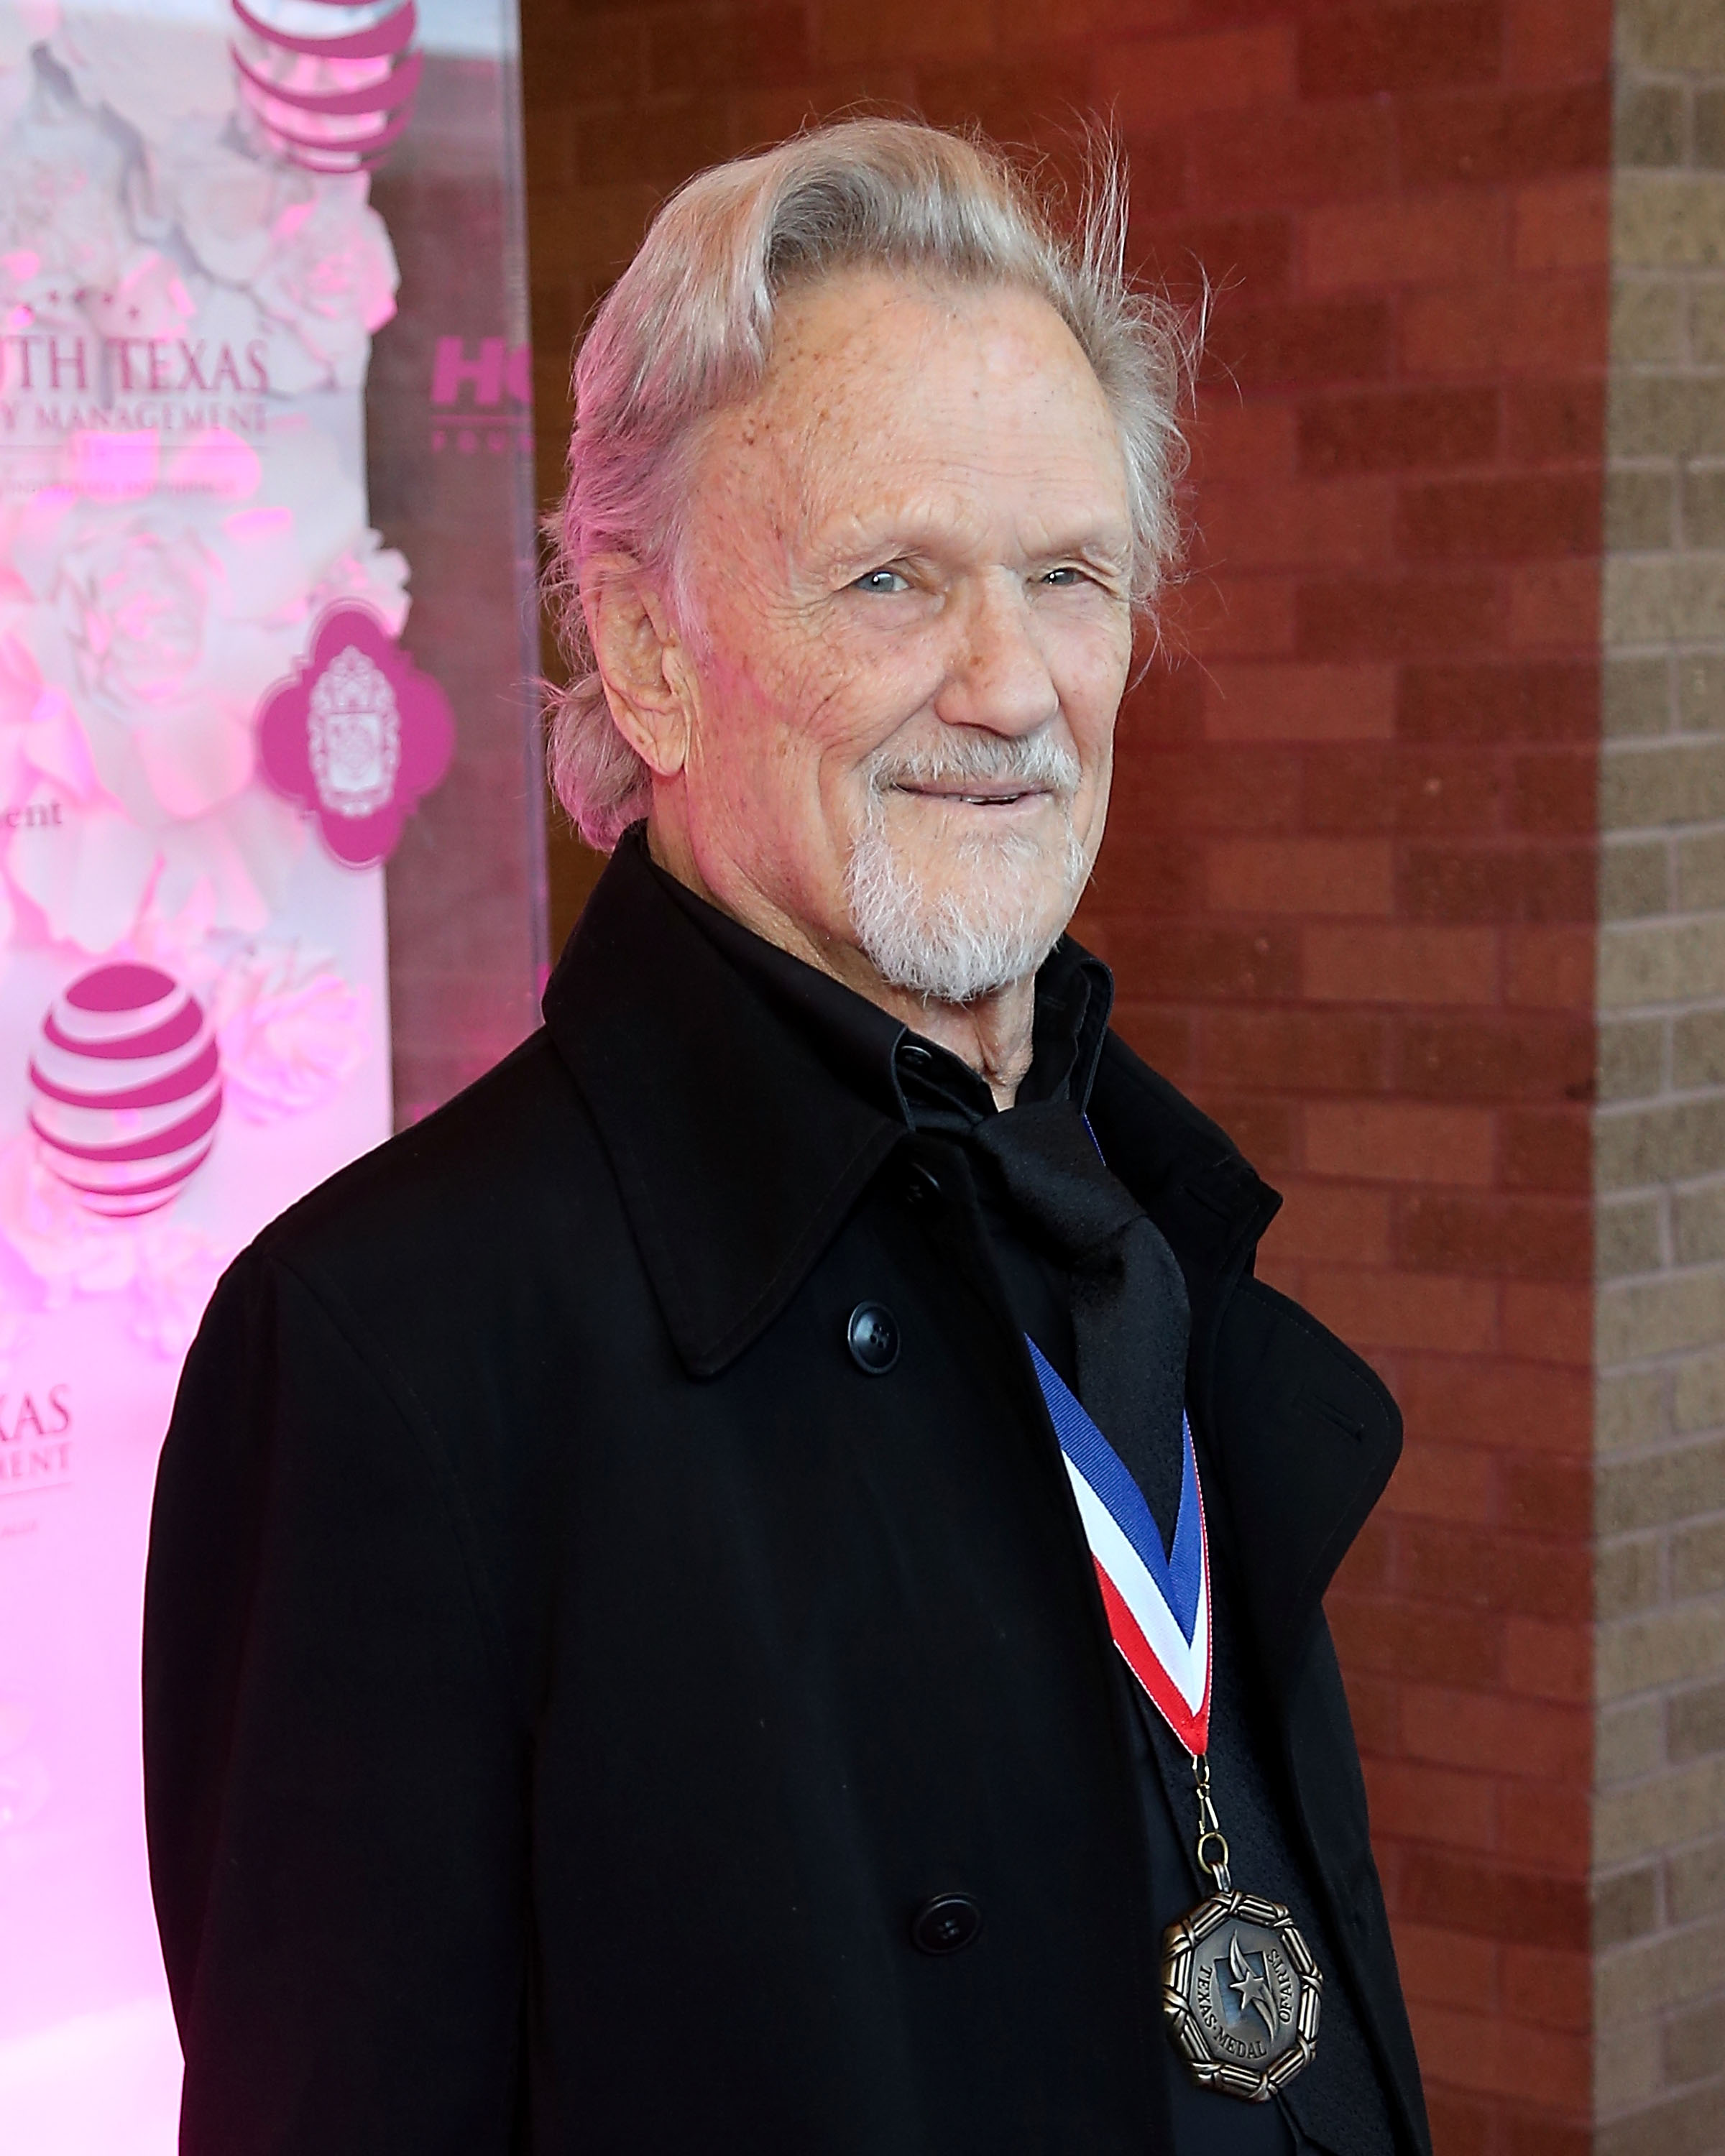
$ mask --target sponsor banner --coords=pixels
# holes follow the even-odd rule
[[[450,10],[252,0],[0,0],[0,2148],[25,2156],[169,2156],[178,2069],[149,1902],[139,1773],[138,1625],[151,1486],[181,1361],[220,1269],[276,1212],[388,1133],[392,1123],[384,863],[417,804],[449,769],[454,729],[444,694],[398,645],[410,605],[409,563],[371,525],[363,403],[372,336],[394,314],[398,275],[392,239],[371,198],[372,172],[412,122],[421,69],[413,25]],[[524,361],[482,351],[455,388],[514,395]],[[488,4],[455,7],[470,52]]]

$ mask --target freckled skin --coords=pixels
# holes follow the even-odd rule
[[[855,942],[844,886],[851,842],[868,798],[866,764],[885,746],[911,751],[952,728],[1017,737],[1047,729],[1076,753],[1083,776],[1070,814],[1089,859],[1100,844],[1106,810],[1114,723],[1131,663],[1131,536],[1124,464],[1114,419],[1076,341],[1045,301],[1010,288],[969,290],[869,272],[847,272],[786,299],[759,392],[708,420],[697,457],[682,562],[696,619],[680,634],[666,598],[634,564],[616,557],[584,578],[596,648],[614,716],[655,777],[649,842],[671,872],[768,939],[827,971],[972,1061],[1008,1101],[1029,1062],[1033,987],[1028,981],[963,1007],[931,1004],[883,981]],[[1051,933],[1061,923],[1065,813],[1046,794],[978,804],[947,794],[895,790],[886,795],[886,829],[896,853],[937,889],[959,876],[958,840],[965,831],[1009,826],[1046,847]]]

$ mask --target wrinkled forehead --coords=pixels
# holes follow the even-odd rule
[[[843,526],[898,518],[977,534],[982,527],[1024,526],[1024,538],[1079,525],[1110,543],[1130,544],[1127,478],[1120,429],[1093,369],[1066,325],[1044,300],[1014,285],[961,286],[871,270],[842,271],[787,294],[779,311],[770,360],[756,393],[713,416],[703,448],[696,486],[721,508],[765,516],[774,538],[795,547],[826,546]]]

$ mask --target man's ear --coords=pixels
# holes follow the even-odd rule
[[[664,593],[639,562],[626,554],[592,557],[581,566],[582,600],[591,644],[614,721],[624,738],[656,777],[667,779],[680,771],[687,756],[693,715],[688,707],[690,682],[687,655]]]

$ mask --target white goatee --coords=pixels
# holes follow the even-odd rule
[[[868,808],[855,838],[846,876],[847,896],[859,944],[884,981],[929,1000],[965,1005],[1035,973],[1060,937],[1081,894],[1090,868],[1085,848],[1072,825],[1071,808],[1081,774],[1075,752],[1045,731],[1020,740],[984,734],[953,735],[919,752],[882,752],[870,766]],[[958,840],[951,868],[934,888],[900,857],[886,829],[886,796],[896,786],[924,787],[966,780],[987,787],[1021,786],[1047,791],[1063,813],[1064,840],[1050,846],[1016,831],[969,830]]]

